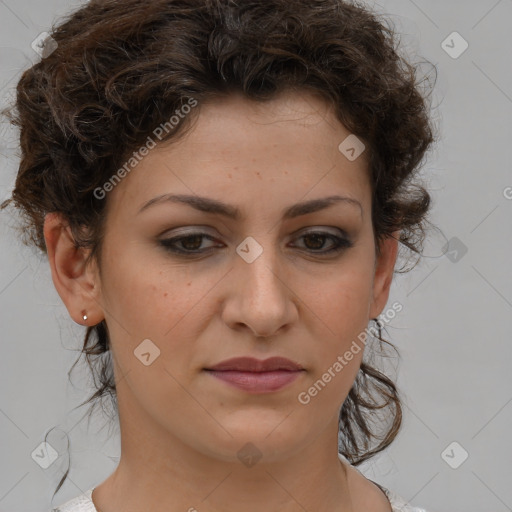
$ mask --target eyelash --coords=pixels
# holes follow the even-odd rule
[[[211,247],[205,250],[186,250],[178,249],[174,246],[181,241],[197,237],[206,238],[213,241],[215,240],[214,238],[205,233],[197,232],[177,237],[162,239],[159,243],[163,246],[166,251],[179,255],[187,256],[200,255],[205,254],[212,251],[215,247]],[[318,236],[331,239],[336,244],[331,249],[320,251],[309,250],[311,254],[322,256],[333,253],[339,253],[353,246],[353,242],[346,238],[339,237],[330,233],[319,231],[311,231],[300,236],[299,239],[310,236]]]

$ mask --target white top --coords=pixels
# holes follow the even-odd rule
[[[58,507],[51,510],[50,512],[98,512],[94,505],[91,497],[94,487],[93,487],[82,494],[66,502]],[[393,512],[427,512],[425,509],[411,506],[402,498],[398,495],[388,490],[380,485],[377,485],[381,488],[388,498],[390,502]],[[346,458],[339,454],[339,457],[342,462],[347,462]]]

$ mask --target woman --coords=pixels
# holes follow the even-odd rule
[[[121,436],[121,459],[115,471],[104,481],[55,510],[60,512],[211,511],[420,511],[389,490],[365,478],[355,467],[388,447],[400,430],[400,396],[392,380],[362,358],[373,350],[366,340],[382,339],[381,321],[402,307],[387,305],[400,243],[419,255],[430,197],[426,189],[412,181],[433,138],[425,97],[420,93],[414,67],[396,53],[393,32],[363,6],[335,0],[206,1],[202,0],[97,0],[88,3],[55,27],[41,46],[42,60],[24,73],[18,84],[15,122],[20,127],[21,161],[12,199],[25,218],[30,240],[47,253],[54,284],[72,319],[87,327],[83,351],[100,384],[90,401],[111,394],[118,408]]]

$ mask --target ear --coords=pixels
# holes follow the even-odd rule
[[[369,319],[376,318],[381,314],[388,300],[391,285],[398,251],[398,243],[400,230],[392,232],[391,236],[382,240],[380,246],[381,252],[376,260],[374,269],[373,292],[372,302],[370,306]]]
[[[85,263],[89,250],[77,248],[69,224],[60,213],[53,212],[45,215],[44,234],[48,257],[51,269],[52,278],[56,289],[74,321],[80,324],[95,325],[103,319],[102,308],[100,304],[99,285],[99,276],[94,262],[86,267]],[[87,316],[87,320],[83,320],[84,312]]]

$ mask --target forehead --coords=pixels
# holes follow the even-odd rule
[[[251,145],[282,146],[293,145],[297,151],[304,147],[322,149],[336,153],[340,137],[344,138],[351,134],[336,118],[332,108],[320,96],[304,91],[285,91],[269,100],[262,101],[250,100],[239,94],[234,94],[212,100],[199,106],[200,114],[196,121],[195,136],[189,140],[189,144],[210,144],[214,146],[231,147],[234,151],[238,148],[250,150]]]
[[[136,211],[146,201],[159,194],[174,192],[222,198],[241,204],[247,196],[273,197],[300,200],[338,192],[351,195],[363,202],[369,188],[366,158],[364,153],[354,161],[350,161],[339,149],[340,144],[351,134],[336,118],[331,107],[318,96],[303,92],[287,92],[266,101],[256,102],[235,94],[198,105],[192,113],[192,126],[185,136],[169,144],[161,143],[147,153],[109,195],[110,208],[116,210],[120,208]]]

